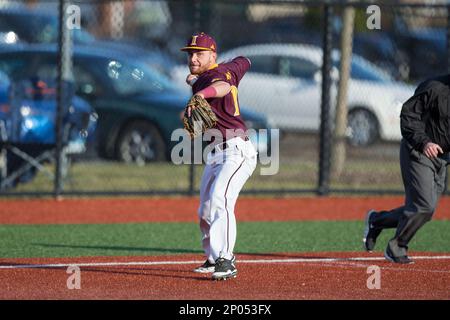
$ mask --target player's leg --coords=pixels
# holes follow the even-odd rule
[[[200,229],[202,237],[201,240],[203,249],[205,253],[207,259],[204,264],[193,270],[196,272],[202,272],[200,273],[213,272],[214,270],[214,259],[211,255],[210,239],[211,211],[211,200],[210,198],[211,188],[214,182],[214,169],[212,165],[206,164],[201,180],[200,189],[200,204],[198,209],[198,213]]]
[[[389,211],[379,211],[375,214],[372,216],[370,221],[373,226],[378,229],[383,229],[396,228],[400,219],[400,218],[403,213],[405,206],[401,206],[396,208]]]
[[[411,164],[411,148],[404,139],[402,140],[400,146],[400,166],[405,193],[405,203],[404,205],[389,211],[383,211],[377,212],[371,216],[370,222],[374,227],[378,229],[393,228],[397,228],[404,211],[406,203],[411,199],[411,192],[410,188],[411,176],[410,168]]]
[[[406,247],[415,234],[426,222],[430,221],[435,211],[440,196],[444,189],[445,173],[445,164],[439,159],[432,160],[427,159],[426,162],[433,163],[433,167],[413,162],[411,167],[413,175],[411,183],[411,195],[407,198],[407,202],[403,214],[400,219],[395,238],[397,239],[399,246]]]
[[[233,155],[226,160],[222,167],[214,184],[211,195],[211,210],[213,218],[210,231],[210,240],[212,256],[216,257],[216,261],[220,258],[226,263],[234,263],[234,257],[233,252],[236,239],[236,220],[234,210],[238,195],[245,183],[254,171],[256,164],[256,160],[247,158],[242,156]],[[212,275],[217,278],[230,276],[225,272],[223,274],[216,269],[216,273]]]
[[[405,207],[404,205],[388,211],[381,211],[369,210],[366,215],[365,222],[365,226],[363,234],[363,242],[365,250],[371,252],[374,248],[378,237],[381,233],[383,229],[392,228],[397,228]],[[406,170],[410,163],[409,156],[409,152],[405,141],[402,139],[400,146],[400,165],[405,192],[407,199],[410,192],[409,187],[410,173]]]
[[[228,194],[234,186],[234,181],[239,178],[244,170],[244,160],[243,158],[238,161],[227,160],[222,164],[211,190],[210,199],[211,197],[211,224],[210,235],[211,253],[215,260],[222,256],[228,259],[233,258],[227,254],[230,243],[230,233],[233,237],[234,226],[233,225],[235,220],[231,217],[232,213],[228,211],[227,207],[229,207],[227,192]]]
[[[407,263],[412,262],[407,257],[408,244],[416,233],[426,222],[430,221],[437,205],[438,200],[444,188],[446,164],[444,160],[438,158],[431,160],[424,155],[414,150],[407,152],[401,152],[402,162],[402,174],[404,177],[406,199],[403,212],[400,216],[395,236],[389,242],[386,251],[386,257],[394,262]]]
[[[214,244],[214,251],[218,252],[220,256],[230,259],[232,258],[236,239],[236,219],[234,211],[238,196],[244,185],[255,169],[255,164],[248,160],[245,160],[240,167],[234,171],[234,175],[230,176],[227,184],[217,190],[216,196],[221,198],[224,200],[220,200],[221,206],[220,210],[217,211],[218,214],[211,227],[211,233],[215,236],[219,235],[226,242],[220,241]],[[230,166],[231,171],[224,169],[224,176],[228,176],[227,171],[228,173],[233,170]]]
[[[403,214],[404,206],[399,207],[388,211],[381,211],[369,210],[366,215],[365,226],[363,240],[365,250],[370,252],[374,250],[376,243],[377,239],[383,230],[389,228],[397,228],[401,215]]]

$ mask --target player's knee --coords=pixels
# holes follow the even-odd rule
[[[409,206],[405,208],[405,215],[414,215],[418,214],[424,216],[432,216],[435,210],[436,206],[435,204],[431,202],[426,202],[428,203],[414,204]]]
[[[404,213],[405,216],[410,219],[419,219],[424,222],[427,222],[431,220],[435,210],[435,207],[431,205],[423,205],[423,206],[413,208],[413,209],[409,210],[405,210]]]
[[[421,215],[428,220],[430,220],[435,210],[435,205],[431,204],[426,204],[424,205],[423,205],[419,208],[418,209],[417,213]]]

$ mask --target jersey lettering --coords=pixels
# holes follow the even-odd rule
[[[240,111],[238,101],[238,90],[236,86],[231,86],[231,91],[230,91],[232,95],[235,108],[235,111],[234,116],[238,116],[240,115]]]

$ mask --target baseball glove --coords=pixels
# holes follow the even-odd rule
[[[217,122],[217,118],[210,105],[205,99],[198,95],[194,95],[187,104],[184,115],[183,120],[184,128],[190,135],[192,139],[199,135],[203,133],[207,130],[215,126]],[[188,108],[191,107],[191,113],[189,117],[188,113]]]

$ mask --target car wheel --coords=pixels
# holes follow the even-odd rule
[[[158,161],[162,161],[166,159],[166,147],[161,135],[156,127],[151,123],[144,121],[135,121],[126,126],[119,137],[116,150],[117,150],[117,158],[121,161],[142,165],[148,162]]]
[[[371,144],[377,140],[379,136],[379,131],[378,122],[375,116],[369,111],[365,109],[355,109],[349,113],[348,118],[348,140],[351,145],[356,146],[366,146]]]

